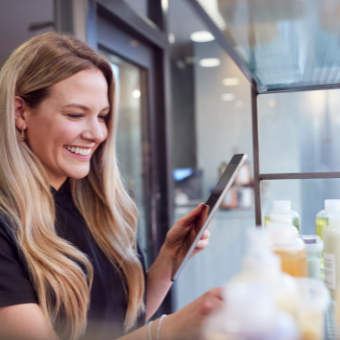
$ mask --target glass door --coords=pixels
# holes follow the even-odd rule
[[[148,222],[147,204],[145,202],[147,198],[147,160],[146,149],[148,145],[146,127],[142,125],[146,114],[144,109],[146,100],[145,95],[146,92],[142,80],[145,76],[145,71],[141,68],[111,52],[100,49],[99,52],[103,54],[109,59],[115,76],[116,88],[118,93],[117,150],[117,156],[118,164],[124,184],[130,195],[136,203],[139,211],[137,239],[144,253],[147,261],[148,259],[148,232],[147,228]]]

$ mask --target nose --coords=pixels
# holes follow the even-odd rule
[[[96,143],[100,143],[104,141],[106,139],[107,135],[107,129],[106,125],[101,122],[96,118],[92,118],[87,120],[86,127],[83,133],[82,134],[82,138],[89,140],[90,140]]]

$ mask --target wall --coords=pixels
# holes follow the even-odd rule
[[[44,23],[53,23],[53,0],[9,0],[11,1],[4,0],[0,0],[0,7],[0,67],[2,66],[12,51],[22,43],[32,37],[44,32],[53,30],[52,25],[32,31],[28,30],[31,24]]]

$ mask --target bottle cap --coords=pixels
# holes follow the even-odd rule
[[[340,213],[340,200],[338,199],[329,199],[325,200],[325,210],[332,211],[339,211]]]
[[[307,252],[322,252],[324,244],[323,243],[323,242],[318,235],[301,235],[300,237],[304,242],[306,244]]]
[[[292,224],[282,223],[269,223],[268,226],[268,230],[271,242],[275,245],[291,245],[298,237],[298,231]]]
[[[278,201],[273,201],[273,206],[274,210],[291,210],[291,201],[287,200],[276,200]]]

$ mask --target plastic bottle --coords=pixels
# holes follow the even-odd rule
[[[242,272],[231,279],[228,286],[242,282],[255,282],[267,285],[273,294],[274,300],[278,308],[289,312],[295,314],[298,298],[298,289],[295,280],[290,276],[282,272],[281,267],[281,260],[279,256],[273,253],[270,243],[268,229],[252,228],[247,230],[247,250],[246,255],[243,260],[243,268]]]
[[[340,275],[340,216],[334,216],[329,216],[329,225],[323,230],[324,252],[324,264],[325,284],[330,290],[332,298],[335,300],[339,293]]]
[[[323,242],[318,235],[301,235],[301,239],[305,242],[307,250],[307,259],[308,277],[310,278],[319,279],[320,281],[321,273],[321,256],[323,249]]]
[[[340,200],[338,199],[326,199],[324,205],[325,209],[320,211],[316,216],[316,235],[318,235],[321,239],[322,241],[323,237],[323,231],[328,225],[328,221],[330,216],[339,215],[340,217]],[[321,279],[324,280],[324,263],[323,252],[321,255]]]
[[[318,235],[322,240],[323,238],[323,231],[328,225],[328,220],[331,214],[332,215],[340,215],[340,200],[338,199],[328,199],[326,200],[325,201],[325,209],[320,211],[316,216],[316,235]]]
[[[267,286],[253,283],[239,283],[227,287],[225,291],[225,300],[226,302],[222,308],[211,316],[208,321],[204,331],[206,340],[227,340],[231,339],[244,340],[299,340],[299,335],[295,320],[289,313],[277,310]]]
[[[282,271],[294,277],[307,277],[307,256],[306,245],[299,237],[297,229],[293,225],[285,223],[268,223],[268,230],[274,253],[280,256],[281,260],[282,267]]]
[[[298,278],[296,281],[298,286],[300,298],[296,314],[297,323],[301,334],[301,340],[323,340],[324,324],[324,314],[331,301],[329,291],[323,282],[318,279],[304,278]]]
[[[266,228],[270,222],[281,222],[280,217],[281,216],[288,216],[291,218],[291,222],[297,229],[300,233],[300,217],[298,213],[292,210],[291,209],[291,201],[287,200],[280,200],[276,201],[273,201],[273,210],[269,211],[265,216],[264,223]]]

